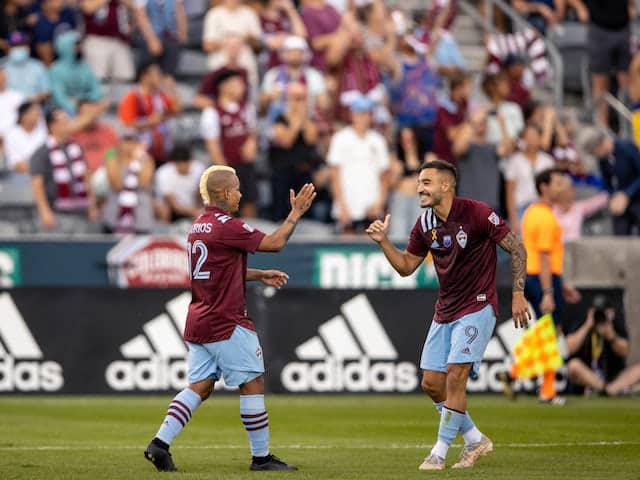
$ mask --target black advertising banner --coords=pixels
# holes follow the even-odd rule
[[[0,393],[55,393],[84,394],[173,392],[186,386],[186,347],[181,336],[191,295],[187,291],[170,289],[23,289],[0,292]],[[248,307],[258,329],[266,361],[266,385],[269,392],[298,393],[412,392],[419,390],[419,360],[436,299],[436,292],[427,290],[363,290],[275,289],[258,287],[249,290]],[[488,346],[478,379],[469,383],[469,390],[476,392],[498,392],[502,388],[496,374],[507,369],[510,363],[509,353],[518,336],[510,320],[510,290],[500,291],[500,315],[494,335]],[[622,290],[585,290],[581,304],[567,308],[567,319],[582,319],[595,294],[604,294],[622,311]],[[219,381],[218,389],[227,388]]]

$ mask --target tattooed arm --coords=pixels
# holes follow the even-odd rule
[[[515,327],[527,328],[530,317],[528,303],[524,296],[524,288],[526,276],[526,266],[527,254],[524,246],[513,231],[510,231],[499,244],[502,249],[511,255],[511,259],[513,283],[512,313]]]

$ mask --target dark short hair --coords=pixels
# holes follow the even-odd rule
[[[447,172],[453,176],[455,182],[457,183],[457,178],[458,176],[456,167],[450,163],[443,160],[438,159],[434,160],[428,161],[422,164],[420,171],[427,169],[435,169],[442,172]]]
[[[453,74],[450,78],[449,86],[451,91],[452,91],[464,85],[471,80],[472,77],[469,73],[462,71]]]
[[[63,111],[61,108],[57,107],[49,107],[51,108],[47,108],[45,115],[45,120],[47,127],[50,127],[56,120],[56,114]]]
[[[17,121],[18,125],[22,120],[22,117],[34,106],[36,105],[36,102],[35,102],[28,100],[19,105],[17,112]]]
[[[191,150],[189,146],[185,144],[178,144],[173,147],[168,156],[168,160],[176,162],[177,161],[187,161],[191,160]]]
[[[481,87],[483,92],[488,96],[490,96],[490,90],[495,87],[496,84],[501,80],[506,78],[507,76],[506,72],[501,71],[494,73],[487,73],[484,77],[482,81]]]
[[[136,82],[140,82],[143,77],[154,67],[158,67],[162,71],[160,64],[155,60],[148,60],[143,62],[137,67],[136,74],[135,78]]]
[[[554,174],[565,175],[565,171],[561,169],[553,167],[554,168],[549,168],[542,171],[537,174],[535,178],[536,189],[539,195],[541,195],[541,189],[542,185],[548,186],[551,182]]]

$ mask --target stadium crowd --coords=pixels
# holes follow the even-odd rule
[[[568,241],[581,236],[585,219],[596,214],[612,217],[615,235],[640,234],[640,153],[636,144],[592,127],[578,135],[577,121],[557,106],[537,99],[538,80],[548,74],[548,63],[539,49],[537,33],[505,35],[523,50],[498,52],[500,45],[487,40],[487,65],[483,72],[470,71],[452,32],[457,12],[455,0],[431,0],[422,11],[402,11],[402,1],[391,7],[382,0],[215,0],[200,12],[202,0],[1,0],[0,5],[0,183],[31,189],[38,231],[64,233],[102,232],[115,234],[165,232],[171,225],[194,218],[201,212],[197,181],[208,164],[227,164],[237,169],[243,194],[241,216],[279,221],[288,213],[289,190],[312,181],[320,194],[307,218],[341,233],[361,233],[371,220],[391,212],[393,236],[405,237],[420,211],[416,193],[417,172],[424,159],[441,158],[459,167],[459,194],[487,202],[506,217],[517,232],[525,208],[537,199],[534,174],[555,165],[570,174],[563,200],[555,207]],[[555,27],[559,16],[541,2],[516,1],[513,6],[530,16],[537,29]],[[193,77],[182,70],[198,48],[209,73]],[[578,0],[567,3],[581,21],[597,22],[598,13]],[[189,31],[203,15],[202,33]],[[594,76],[594,90],[609,86]],[[182,120],[190,116],[198,119],[190,124]]]

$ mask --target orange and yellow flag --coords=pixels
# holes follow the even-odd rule
[[[524,333],[518,340],[513,348],[514,362],[511,372],[512,376],[521,379],[529,379],[542,374],[547,371],[553,371],[562,366],[563,362],[559,349],[552,315],[548,314],[543,316]]]

